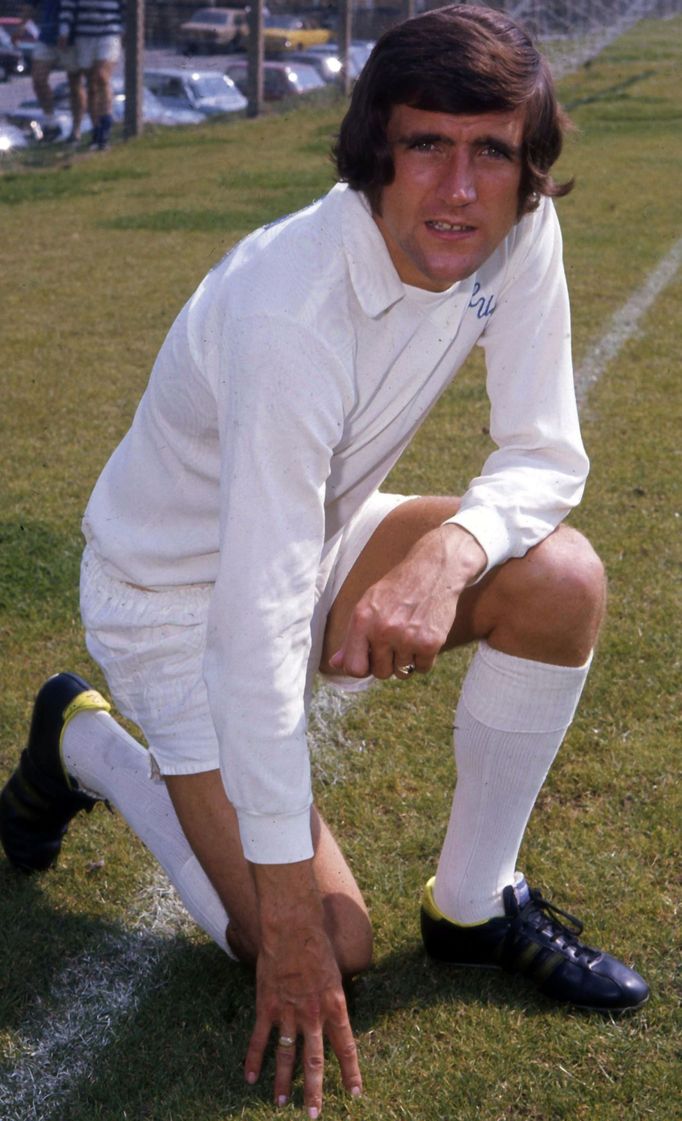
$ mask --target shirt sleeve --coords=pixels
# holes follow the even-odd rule
[[[333,450],[343,431],[345,373],[313,331],[283,317],[252,316],[246,319],[230,316],[215,365],[220,429],[221,511],[219,569],[210,607],[204,671],[211,710],[220,745],[222,778],[238,816],[243,849],[247,859],[259,863],[288,863],[313,856],[310,826],[311,787],[304,698],[317,579],[325,533],[324,498]]]
[[[460,511],[448,521],[468,529],[487,554],[486,570],[513,557],[523,556],[529,548],[546,538],[581,499],[589,466],[580,433],[572,370],[569,303],[562,259],[561,233],[553,204],[548,200],[526,221],[509,258],[505,282],[490,320],[480,340],[486,355],[487,389],[490,405],[490,433],[497,449],[487,458],[480,475],[471,481],[463,497]]]

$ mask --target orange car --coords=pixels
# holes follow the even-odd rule
[[[266,16],[264,23],[264,48],[267,53],[276,53],[293,49],[301,50],[314,45],[327,43],[330,39],[331,35],[330,31],[317,25],[313,19],[301,16],[280,14]]]

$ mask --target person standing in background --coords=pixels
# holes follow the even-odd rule
[[[38,15],[40,28],[32,59],[31,76],[35,94],[44,115],[43,128],[43,139],[49,141],[61,139],[61,129],[54,110],[54,97],[49,78],[51,70],[63,68],[66,72],[69,84],[72,126],[68,141],[75,143],[80,140],[81,126],[85,108],[85,100],[80,71],[78,67],[74,48],[67,39],[63,43],[59,36],[60,0],[44,0]]]
[[[78,69],[86,73],[88,106],[94,129],[90,147],[97,150],[105,150],[109,145],[112,122],[112,78],[115,67],[121,56],[123,24],[124,17],[122,0],[61,0],[58,45],[62,48],[73,42]]]

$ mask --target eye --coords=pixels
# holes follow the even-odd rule
[[[406,146],[408,151],[412,151],[424,153],[431,153],[440,151],[442,145],[438,138],[432,137],[422,137],[408,141]]]
[[[512,153],[504,147],[491,143],[483,145],[480,149],[480,154],[485,157],[497,160],[502,160],[511,161],[513,158]]]

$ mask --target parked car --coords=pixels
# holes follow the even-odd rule
[[[14,75],[24,75],[29,71],[21,49],[14,45],[10,36],[4,28],[0,26],[0,81],[4,82]]]
[[[343,66],[338,45],[331,43],[315,45],[303,51],[292,51],[287,54],[287,61],[294,61],[312,65],[327,83],[339,82],[342,74]],[[364,65],[370,52],[365,50],[364,43],[359,42],[350,44],[348,55],[351,81],[356,80]]]
[[[174,109],[164,106],[149,89],[143,88],[142,103],[143,123],[166,126],[185,125],[203,123],[205,115],[194,110]],[[44,115],[36,100],[30,99],[21,102],[20,106],[7,114],[8,120],[23,130],[30,139],[43,139]],[[72,116],[70,110],[69,89],[67,80],[55,84],[54,90],[55,114],[60,131],[55,140],[64,142],[72,133]],[[115,77],[112,82],[113,99],[112,114],[117,123],[123,122],[125,113],[125,91],[123,78]],[[92,129],[91,119],[86,113],[82,122],[82,134],[86,136]]]
[[[237,50],[243,47],[248,36],[248,17],[246,9],[216,7],[200,9],[194,13],[189,20],[181,24],[179,30],[179,47],[187,53],[208,53],[219,50]]]
[[[204,115],[192,109],[172,109],[164,106],[150,90],[143,86],[142,97],[142,110],[143,122],[168,126],[203,123]],[[112,81],[113,103],[112,114],[117,122],[122,122],[125,114],[125,83],[123,77],[114,77]],[[56,84],[53,91],[56,106],[67,109],[70,105],[68,80]]]
[[[2,16],[0,19],[0,28],[7,32],[14,44],[18,45],[23,41],[37,41],[39,34],[39,28],[31,18],[24,18],[20,16]]]
[[[167,127],[204,123],[205,118],[204,114],[190,108],[174,107],[165,106],[147,87],[143,85],[142,94],[142,117],[144,123],[160,125]],[[123,122],[125,114],[125,79],[116,77],[112,80],[113,100],[112,114],[116,122]]]
[[[312,18],[292,15],[280,14],[266,16],[264,22],[264,50],[268,53],[277,53],[294,49],[302,50],[315,44],[323,44],[329,41],[331,37],[331,30],[320,27]]]
[[[176,68],[145,69],[143,78],[145,87],[153,93],[167,109],[190,109],[207,116],[244,110],[247,105],[247,100],[229,76],[212,71],[202,71]]]
[[[314,68],[304,64],[279,61],[266,61],[263,68],[264,94],[265,100],[280,100],[288,96],[306,94],[325,88],[326,84]],[[245,95],[247,91],[247,59],[230,61],[226,68],[226,72]]]

